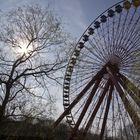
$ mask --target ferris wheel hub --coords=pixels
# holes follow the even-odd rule
[[[110,59],[110,63],[113,65],[120,65],[121,59],[120,57],[114,54],[112,55],[111,55]]]

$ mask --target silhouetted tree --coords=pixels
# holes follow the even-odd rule
[[[19,8],[8,13],[8,14],[1,17],[0,40],[0,122],[3,118],[12,117],[27,117],[40,116],[45,114],[48,106],[50,107],[50,112],[53,108],[54,101],[52,97],[49,92],[49,88],[52,84],[56,87],[56,83],[60,84],[61,74],[61,69],[65,68],[65,63],[67,58],[66,53],[66,46],[68,46],[67,35],[63,30],[61,24],[61,20],[54,15],[52,11],[47,8],[42,8],[36,5],[37,6],[30,6]]]

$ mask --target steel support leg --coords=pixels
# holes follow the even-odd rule
[[[109,79],[105,86],[101,96],[99,99],[99,100],[96,106],[95,107],[95,108],[92,113],[90,118],[84,130],[84,132],[83,136],[86,137],[86,135],[93,122],[96,115],[100,107],[100,105],[101,105],[103,100],[105,96],[107,91],[108,91],[110,83]]]
[[[104,74],[106,71],[105,67],[103,67],[92,79],[86,86],[79,94],[75,99],[69,106],[60,116],[55,122],[53,127],[55,128],[62,120],[69,112],[70,110],[71,112],[71,110],[80,100],[91,87],[96,80],[99,76]]]
[[[111,84],[109,92],[109,94],[107,102],[105,111],[104,118],[103,122],[100,136],[100,140],[103,140],[103,137],[104,133],[107,120],[109,110],[112,97],[113,88],[113,84]]]
[[[95,85],[94,85],[92,90],[87,100],[81,113],[79,117],[73,130],[72,135],[71,134],[70,140],[74,140],[73,139],[76,135],[76,133],[83,118],[86,113],[88,108],[91,103],[97,89],[100,83],[102,77],[100,77],[95,83]]]
[[[118,78],[118,79],[120,83],[127,92],[135,102],[138,106],[140,109],[140,90],[131,82],[124,76],[123,75],[119,75],[122,76]]]
[[[133,108],[129,102],[129,101],[125,95],[122,89],[117,80],[117,76],[114,74],[113,73],[107,66],[107,71],[109,74],[114,85],[115,85],[117,92],[118,90],[119,96],[120,96],[126,110],[129,114],[129,115],[131,118],[134,124],[135,128],[136,128],[138,133],[140,134],[140,119],[137,113]]]

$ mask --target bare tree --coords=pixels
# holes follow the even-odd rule
[[[65,67],[66,57],[65,53],[65,49],[67,45],[67,35],[63,31],[60,19],[57,18],[49,8],[44,9],[36,5],[37,6],[31,6],[20,8],[12,11],[5,15],[1,21],[0,36],[0,122],[4,117],[17,116],[23,116],[34,114],[39,108],[38,115],[41,114],[46,110],[41,106],[46,104],[43,98],[49,98],[51,103],[53,102],[48,87],[55,83],[60,83],[61,74],[60,73],[61,69]]]

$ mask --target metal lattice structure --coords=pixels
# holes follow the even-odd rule
[[[100,140],[102,140],[106,137],[112,137],[112,139],[118,138],[122,140],[134,140],[139,139],[140,131],[140,89],[139,91],[140,81],[140,0],[134,0],[132,1],[123,1],[116,4],[107,10],[94,20],[84,33],[77,44],[73,53],[70,59],[67,67],[64,81],[63,96],[63,104],[65,110],[55,123],[55,127],[66,115],[67,121],[73,129],[71,139],[73,139],[78,129],[83,129],[83,138],[89,130],[95,133],[100,135]]]

